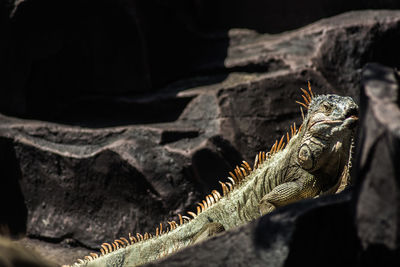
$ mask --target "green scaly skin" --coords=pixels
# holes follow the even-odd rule
[[[179,249],[200,241],[213,234],[239,226],[279,207],[307,198],[313,198],[322,194],[336,193],[342,179],[347,178],[349,165],[354,128],[358,107],[351,98],[334,95],[322,95],[314,97],[308,107],[308,112],[304,120],[300,131],[293,135],[286,147],[278,152],[270,154],[265,161],[256,156],[255,168],[251,171],[224,196],[217,201],[218,196],[212,197],[216,202],[206,208],[189,221],[187,220],[182,224],[166,233],[126,246],[92,260],[81,260],[77,266],[102,266],[106,267],[117,266],[123,267],[140,265],[153,261]]]

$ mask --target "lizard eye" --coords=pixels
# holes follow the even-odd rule
[[[324,102],[321,106],[321,111],[325,113],[330,113],[332,109],[332,105],[326,102]]]
[[[313,157],[310,149],[307,145],[303,145],[300,149],[298,153],[298,160],[299,164],[304,168],[302,169],[308,170],[312,168],[313,166]]]

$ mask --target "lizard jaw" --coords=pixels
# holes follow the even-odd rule
[[[351,116],[345,119],[343,123],[342,127],[352,128],[355,127],[357,120],[358,122],[358,117],[354,115],[351,115]]]
[[[358,119],[358,117],[354,115],[349,116],[351,117],[346,118],[343,120],[319,120],[312,123],[310,125],[308,128],[308,130],[309,130],[315,126],[321,124],[342,124],[341,128],[344,127],[348,128],[353,127]]]

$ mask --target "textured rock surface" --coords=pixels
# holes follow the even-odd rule
[[[389,68],[376,64],[368,64],[363,71],[363,81],[364,89],[361,93],[361,111],[363,115],[358,155],[357,169],[361,185],[357,196],[356,215],[357,232],[362,248],[362,259],[364,264],[376,265],[380,264],[387,265],[392,262],[400,263],[400,170],[399,162],[400,156],[400,94],[398,73]]]
[[[4,58],[13,72],[4,79],[11,84],[0,106],[7,115],[0,115],[0,187],[1,209],[6,216],[0,216],[1,225],[6,225],[12,234],[21,234],[50,243],[57,243],[55,250],[60,251],[58,243],[64,246],[81,246],[89,249],[97,247],[99,243],[135,232],[153,231],[155,225],[181,212],[189,210],[210,190],[218,187],[218,180],[243,159],[251,162],[257,151],[265,149],[284,133],[293,121],[301,122],[298,105],[293,102],[299,98],[299,87],[304,87],[308,79],[319,94],[330,92],[358,98],[359,79],[362,66],[369,61],[378,61],[394,67],[400,62],[397,49],[400,45],[400,11],[372,11],[352,12],[319,21],[299,29],[274,35],[257,33],[251,30],[232,30],[204,39],[206,50],[189,49],[182,52],[182,58],[191,59],[190,63],[170,59],[177,55],[167,50],[173,46],[175,53],[188,44],[182,41],[187,35],[174,32],[176,47],[172,43],[166,44],[166,48],[154,54],[144,51],[148,44],[136,42],[126,55],[113,45],[119,43],[130,44],[148,31],[141,32],[143,20],[131,21],[135,10],[142,10],[132,1],[124,10],[127,17],[122,16],[115,5],[108,13],[96,13],[104,7],[98,6],[94,17],[87,17],[83,11],[91,6],[86,1],[72,22],[56,16],[59,7],[33,24],[34,32],[24,26],[33,14],[42,14],[41,6],[32,1],[22,1],[7,21],[11,43],[1,44],[11,56],[20,55],[19,60]],[[95,34],[95,49],[88,45],[87,35],[81,32],[82,21],[88,22],[85,32]],[[127,30],[135,37],[127,43],[119,39]],[[104,17],[114,21],[114,26],[103,31]],[[106,60],[102,56],[104,51],[113,51],[118,54]],[[287,211],[292,221],[302,212]],[[155,80],[167,85],[156,91]],[[9,113],[23,115],[25,119],[10,117]],[[205,46],[195,38],[187,41]],[[197,55],[195,59],[189,57],[189,51]],[[23,43],[27,33],[31,40]],[[164,26],[160,23],[147,29]],[[53,18],[57,24],[46,23]],[[158,53],[170,53],[160,58]],[[184,76],[180,81],[168,82]],[[47,1],[38,1],[46,7]],[[150,66],[145,65],[148,55]],[[125,73],[131,80],[123,79]],[[64,65],[65,60],[74,61]],[[63,12],[73,12],[67,8]],[[45,30],[43,34],[35,30]]]
[[[275,212],[247,225],[213,238],[201,244],[188,248],[161,261],[146,266],[204,266],[205,261],[210,266],[322,266],[358,266],[398,266],[400,262],[400,226],[399,216],[400,212],[400,174],[398,162],[400,149],[400,91],[399,82],[393,69],[375,64],[368,64],[363,71],[363,84],[361,92],[361,103],[358,152],[353,173],[358,178],[355,188],[349,189],[337,195],[305,201],[284,207]]]
[[[56,265],[41,258],[39,254],[35,253],[34,250],[30,250],[21,245],[14,241],[4,238],[0,236],[0,265],[6,267],[16,267],[20,266],[33,267],[55,267]]]

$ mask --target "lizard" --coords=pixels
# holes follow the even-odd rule
[[[125,267],[141,265],[158,259],[180,249],[199,242],[219,233],[244,224],[263,215],[273,211],[280,207],[303,199],[312,198],[337,192],[340,185],[348,178],[351,165],[351,158],[355,128],[358,118],[358,106],[351,98],[331,94],[315,96],[308,81],[308,91],[301,88],[304,102],[296,101],[300,106],[303,118],[303,122],[297,130],[295,123],[290,127],[290,131],[277,140],[268,152],[264,151],[260,152],[256,155],[253,167],[245,161],[230,172],[226,182],[220,182],[222,189],[222,194],[215,189],[199,203],[195,212],[187,211],[188,216],[178,214],[178,221],[169,221],[167,228],[161,223],[155,230],[154,235],[149,233],[132,235],[129,233],[128,238],[121,237],[112,242],[101,244],[100,254],[92,253],[83,259],[79,259],[73,266],[102,266],[106,267],[115,266]],[[305,117],[302,108],[308,110]]]

